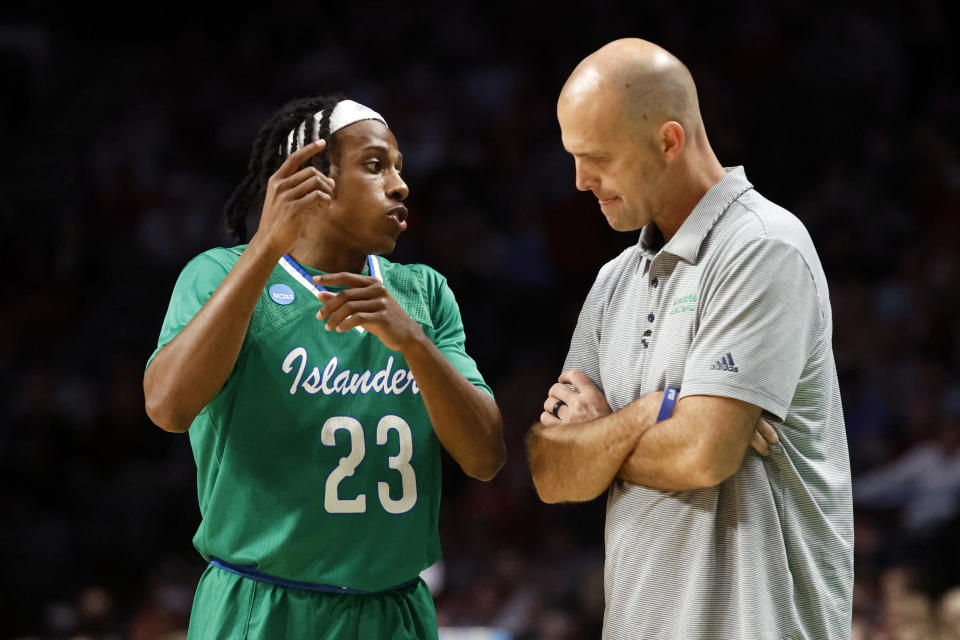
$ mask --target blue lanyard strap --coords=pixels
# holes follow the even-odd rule
[[[397,591],[410,587],[420,581],[418,577],[390,588],[378,591],[366,591],[331,585],[289,580],[264,573],[249,565],[236,565],[212,556],[209,563],[226,571],[251,579],[287,588],[298,589],[316,592],[356,595],[365,595]]]

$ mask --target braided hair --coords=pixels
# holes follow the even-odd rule
[[[340,94],[299,99],[286,103],[265,122],[254,140],[245,177],[233,191],[224,208],[226,230],[230,236],[240,243],[247,242],[247,230],[246,219],[249,214],[258,212],[262,208],[268,180],[284,161],[288,154],[313,141],[327,138],[327,147],[314,157],[319,163],[318,169],[327,175],[330,163],[328,152],[332,143],[329,133],[329,118],[334,106],[345,98]],[[322,109],[323,113],[318,124],[313,116]],[[290,131],[294,131],[292,148],[288,148]],[[301,138],[295,130],[303,130]]]

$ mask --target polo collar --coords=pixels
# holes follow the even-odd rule
[[[708,191],[697,204],[671,239],[660,250],[670,253],[692,264],[696,264],[701,244],[719,218],[739,196],[754,186],[746,178],[743,166],[726,168],[727,174]],[[662,234],[653,222],[643,226],[638,245],[643,253],[654,254],[658,252],[657,246],[662,242]]]

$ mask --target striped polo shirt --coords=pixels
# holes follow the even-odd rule
[[[661,491],[616,480],[609,489],[605,531],[605,608],[603,639],[647,639],[828,640],[851,637],[853,575],[853,519],[848,451],[832,345],[832,318],[826,279],[808,232],[795,216],[759,195],[738,166],[709,190],[668,243],[653,223],[642,228],[639,241],[602,268],[582,308],[564,368],[580,368],[601,388],[614,412],[649,392],[680,387],[680,396],[711,395],[740,399],[760,407],[781,438],[765,459],[749,448],[739,471],[716,487],[686,491]]]

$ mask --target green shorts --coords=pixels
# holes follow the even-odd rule
[[[397,590],[370,594],[345,594],[317,592],[280,586],[238,575],[210,564],[199,581],[192,609],[188,636],[190,640],[250,639],[279,640],[294,639],[379,640],[384,639],[437,640],[438,634],[435,606],[426,584],[421,580]]]

